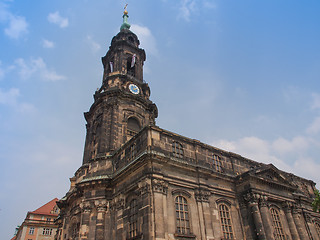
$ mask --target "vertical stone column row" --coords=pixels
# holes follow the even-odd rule
[[[259,202],[261,215],[265,231],[267,239],[269,240],[273,240],[276,238],[274,238],[272,222],[270,213],[268,205],[268,200],[267,196],[261,195],[260,200]]]
[[[248,193],[248,194],[244,196],[245,200],[248,202],[248,206],[251,211],[254,223],[256,234],[257,239],[262,240],[267,240],[265,230],[263,224],[261,215],[260,210],[258,204],[258,202],[260,198],[260,194],[254,193]]]
[[[290,232],[293,240],[300,240],[299,234],[294,220],[293,218],[292,211],[292,203],[291,203],[287,201],[283,203],[283,209],[284,209],[287,220],[289,227]]]
[[[293,218],[299,234],[301,240],[309,240],[308,234],[305,227],[304,220],[302,213],[302,209],[297,206],[294,206],[293,209]]]

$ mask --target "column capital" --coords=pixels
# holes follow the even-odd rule
[[[260,195],[260,198],[259,201],[260,199],[259,203],[260,207],[268,207],[269,203],[268,202],[268,197],[265,195]]]
[[[293,204],[293,213],[296,214],[301,214],[302,212],[302,211],[301,207],[296,204]]]
[[[291,212],[293,207],[293,203],[289,201],[286,201],[282,203],[282,206],[285,212]]]
[[[167,194],[168,184],[166,181],[157,179],[153,179],[152,182],[153,191],[156,192],[161,193],[166,195]]]
[[[138,185],[139,189],[138,187],[138,191],[139,195],[143,195],[147,193],[150,193],[150,184],[146,182],[139,182]]]
[[[249,204],[258,204],[259,201],[261,197],[262,196],[258,193],[254,193],[250,192],[250,193],[245,194],[243,197],[245,201]]]
[[[195,195],[196,201],[203,202],[209,202],[209,198],[211,194],[211,192],[205,189],[202,189],[198,188],[200,189],[195,189]]]
[[[80,202],[80,207],[84,213],[90,213],[94,205],[93,202],[89,201],[82,200],[81,204]]]
[[[109,203],[106,199],[97,199],[99,200],[95,200],[94,203],[95,207],[96,207],[98,212],[104,212],[108,209]]]

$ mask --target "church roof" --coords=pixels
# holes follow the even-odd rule
[[[54,199],[50,201],[34,211],[33,211],[29,213],[37,214],[54,215],[58,215],[58,214],[54,212],[54,208],[56,205],[57,200],[58,202],[58,198],[54,198]]]

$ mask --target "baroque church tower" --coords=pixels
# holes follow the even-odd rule
[[[58,228],[55,240],[127,240],[148,239],[165,240],[200,240],[235,239],[258,240],[320,240],[320,213],[314,212],[311,205],[315,189],[314,182],[280,170],[271,164],[263,164],[244,157],[162,129],[154,124],[158,113],[156,105],[150,100],[150,88],[143,78],[143,67],[146,56],[144,50],[140,48],[137,36],[129,30],[128,12],[124,11],[123,23],[118,34],[112,40],[108,52],[102,59],[104,72],[101,87],[94,93],[94,102],[89,111],[85,113],[86,125],[86,138],[82,165],[70,179],[71,185],[65,196],[56,203],[61,210],[57,220]]]
[[[155,125],[155,119],[157,116],[157,107],[149,100],[150,94],[150,89],[147,83],[143,79],[143,66],[146,59],[145,51],[139,47],[139,41],[136,35],[129,30],[130,25],[127,21],[128,16],[126,10],[123,17],[124,21],[121,27],[121,31],[112,39],[111,45],[106,55],[102,59],[104,70],[102,85],[100,89],[94,94],[94,103],[85,115],[87,131],[84,153],[83,164],[87,163],[92,159],[104,158],[111,155],[145,126]]]

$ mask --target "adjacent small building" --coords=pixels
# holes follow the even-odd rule
[[[59,209],[55,203],[59,200],[56,198],[49,202],[32,212],[28,212],[26,217],[24,221],[19,228],[16,236],[16,240],[53,240],[57,230],[57,226],[55,222],[57,218],[59,213]]]

